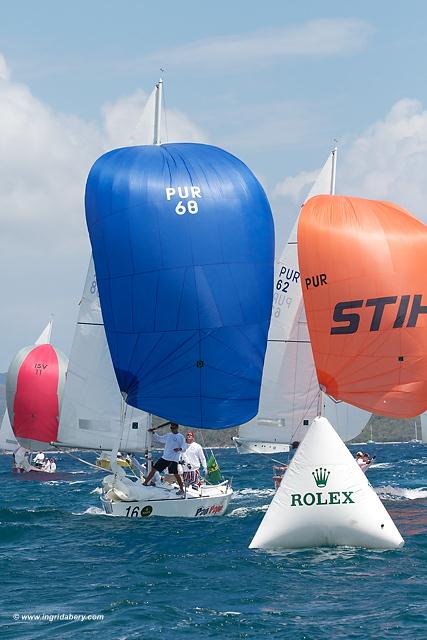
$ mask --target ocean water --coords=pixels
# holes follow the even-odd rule
[[[346,548],[332,548],[277,552],[249,551],[248,546],[273,495],[271,459],[267,456],[238,456],[234,450],[217,450],[217,457],[224,474],[232,478],[236,493],[226,516],[201,520],[167,519],[122,519],[105,516],[99,507],[98,488],[102,474],[64,455],[57,456],[59,470],[71,472],[67,480],[47,482],[20,480],[10,474],[11,457],[0,456],[1,499],[0,504],[0,639],[69,639],[100,638],[104,640],[152,639],[260,639],[327,640],[346,638],[415,640],[427,638],[427,446],[419,444],[366,445],[362,448],[377,456],[375,465],[369,471],[369,478],[402,533],[406,543],[402,550],[381,552]],[[25,616],[40,616],[39,620],[28,620]]]

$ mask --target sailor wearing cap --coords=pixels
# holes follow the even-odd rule
[[[201,465],[206,476],[207,472],[207,465],[205,456],[201,445],[195,441],[193,432],[190,431],[186,433],[185,441],[187,446],[182,455],[182,461],[184,472],[184,482],[191,484],[197,481]]]

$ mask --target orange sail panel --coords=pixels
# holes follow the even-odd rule
[[[304,301],[310,336],[319,382],[329,395],[376,414],[398,418],[414,417],[427,410],[427,226],[393,203],[340,196],[315,196],[305,204],[300,217],[298,233],[298,250]]]

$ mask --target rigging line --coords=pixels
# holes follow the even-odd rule
[[[56,450],[62,454],[68,455],[70,457],[78,461],[99,471],[106,472],[110,473],[112,471],[109,469],[104,469],[95,464],[89,462],[75,455],[74,455],[70,452],[63,450],[58,447],[52,442],[51,441],[50,446],[53,446]]]
[[[268,339],[267,342],[286,343],[305,344],[311,344],[311,341],[309,340],[295,340],[277,339]]]
[[[273,458],[269,458],[271,461],[281,465],[286,466],[284,462],[282,461],[277,460]],[[289,455],[288,456],[288,463],[289,461]],[[289,454],[289,452],[287,453]]]

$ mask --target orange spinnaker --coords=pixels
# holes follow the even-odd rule
[[[333,397],[377,414],[398,418],[414,417],[427,410],[427,226],[393,203],[341,196],[315,196],[305,204],[300,216],[298,232],[298,251],[305,308],[319,383]]]

